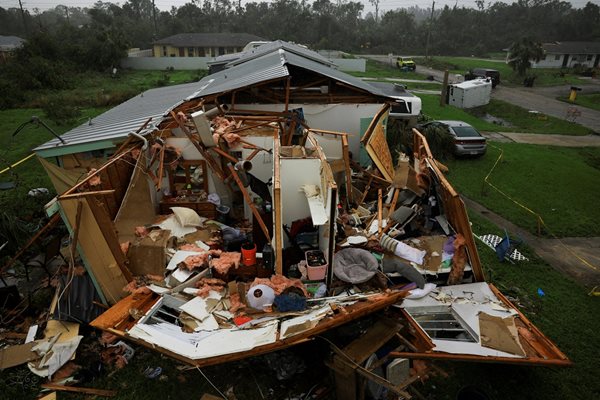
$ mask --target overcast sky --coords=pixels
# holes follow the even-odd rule
[[[28,10],[32,11],[36,8],[43,10],[54,7],[60,4],[72,7],[92,7],[96,0],[60,0],[56,1],[46,0],[21,0],[24,8]],[[380,11],[382,11],[404,7],[408,7],[417,5],[423,8],[431,7],[432,0],[380,0]],[[474,7],[476,1],[472,0],[435,0],[436,9],[441,8],[446,5],[452,6],[456,4],[460,6]],[[155,0],[156,6],[162,10],[168,10],[173,6],[180,6],[191,1],[189,0]],[[0,7],[6,8],[19,7],[19,0],[0,0]],[[579,8],[584,6],[589,0],[567,0],[575,7]],[[368,0],[361,0],[365,6],[364,10],[368,12],[374,10]],[[125,1],[111,1],[114,3],[121,4],[125,3]],[[600,0],[590,0],[595,4],[600,4]],[[242,0],[242,4],[253,1],[251,0]],[[486,0],[486,4],[496,2],[494,1]],[[505,3],[510,3],[510,0],[504,0]],[[238,0],[231,0],[235,3]]]

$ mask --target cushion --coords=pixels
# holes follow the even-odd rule
[[[419,271],[417,271],[414,267],[407,263],[402,261],[395,257],[391,257],[385,256],[382,262],[383,272],[388,273],[396,272],[400,274],[408,280],[417,284],[418,288],[423,289],[426,283],[424,278]]]
[[[333,271],[336,277],[343,281],[355,284],[366,282],[375,275],[378,269],[378,263],[375,257],[367,250],[356,248],[348,248],[337,252],[334,256],[333,267]]]
[[[195,211],[189,208],[185,207],[171,207],[171,209],[175,215],[176,220],[178,221],[180,225],[184,227],[193,226],[201,226],[205,220],[198,215]]]

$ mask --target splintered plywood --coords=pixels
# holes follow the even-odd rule
[[[374,129],[374,130],[365,146],[368,153],[371,158],[383,175],[385,179],[391,182],[393,180],[394,172],[393,160],[387,143],[383,125],[381,124],[377,124]]]
[[[128,282],[119,267],[117,261],[113,255],[100,227],[93,214],[87,201],[83,199],[64,199],[59,201],[62,209],[72,229],[75,229],[78,201],[82,201],[81,218],[78,240],[78,248],[86,267],[90,273],[98,289],[102,292],[101,295],[108,303],[113,304],[123,298],[126,294],[122,289],[126,286]]]
[[[147,176],[144,172],[146,167],[145,157],[139,157],[128,187],[114,222],[117,230],[120,242],[132,241],[136,238],[135,233],[135,227],[153,223],[156,216],[150,193],[150,187],[148,181]]]

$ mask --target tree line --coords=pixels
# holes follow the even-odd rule
[[[417,7],[401,8],[380,13],[366,12],[364,4],[358,1],[302,0],[275,0],[271,2],[252,2],[241,5],[241,1],[221,0],[192,0],[186,4],[164,12],[155,8],[152,0],[128,0],[122,6],[108,2],[99,1],[91,8],[57,6],[53,9],[42,12],[21,12],[19,8],[0,9],[0,33],[27,37],[40,32],[55,34],[64,43],[76,36],[95,39],[79,33],[81,29],[91,29],[100,35],[99,39],[133,47],[148,48],[154,40],[182,32],[248,32],[270,40],[279,39],[301,43],[317,49],[333,49],[351,52],[369,52],[405,54],[423,54],[430,34],[429,54],[450,55],[482,55],[503,50],[522,37],[529,37],[538,42],[557,41],[587,41],[600,40],[600,6],[589,2],[582,8],[574,8],[570,3],[557,0],[519,0],[510,4],[477,0],[475,8],[457,6],[431,10]],[[379,0],[369,0],[378,10]],[[73,29],[65,31],[65,25]]]
[[[365,12],[365,5],[359,1],[301,0],[274,0],[270,2],[252,2],[242,5],[240,0],[192,0],[186,4],[166,11],[157,10],[152,0],[128,0],[122,5],[98,1],[90,8],[67,7],[60,5],[51,10],[31,12],[17,8],[0,8],[0,34],[20,36],[27,39],[25,46],[17,52],[10,62],[0,65],[0,90],[4,95],[0,100],[0,109],[22,102],[24,93],[42,89],[60,89],[72,85],[74,74],[91,70],[106,71],[117,65],[129,47],[149,48],[153,41],[178,33],[191,32],[241,32],[252,33],[268,40],[280,39],[307,45],[314,49],[331,49],[357,53],[425,54],[426,46],[429,55],[469,55],[484,56],[491,52],[499,52],[524,38],[536,43],[551,41],[600,41],[600,6],[589,2],[582,8],[573,8],[570,3],[556,0],[519,0],[510,4],[477,0],[475,8],[456,6],[432,10],[415,7],[397,9],[379,13],[379,0],[369,0],[378,12]]]

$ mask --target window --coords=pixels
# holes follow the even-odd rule
[[[218,52],[219,50],[218,55],[224,55],[225,53],[225,48],[223,47],[219,47]]]
[[[587,61],[592,61],[593,56],[592,55],[588,55],[587,57]]]
[[[419,307],[404,308],[408,313],[429,336],[433,339],[448,340],[466,342],[478,342],[477,335],[460,317],[450,306],[423,306]]]
[[[189,47],[188,50],[188,57],[194,57],[194,49],[193,47]]]
[[[166,57],[167,55],[167,46],[162,46],[162,53],[163,57]]]
[[[178,47],[179,57],[184,57],[185,55],[185,48],[181,47],[179,49]]]
[[[197,53],[199,57],[205,57],[205,49],[203,47],[199,47],[198,49],[197,47]]]
[[[556,55],[555,58],[556,62],[557,61],[561,59],[561,55]]]

